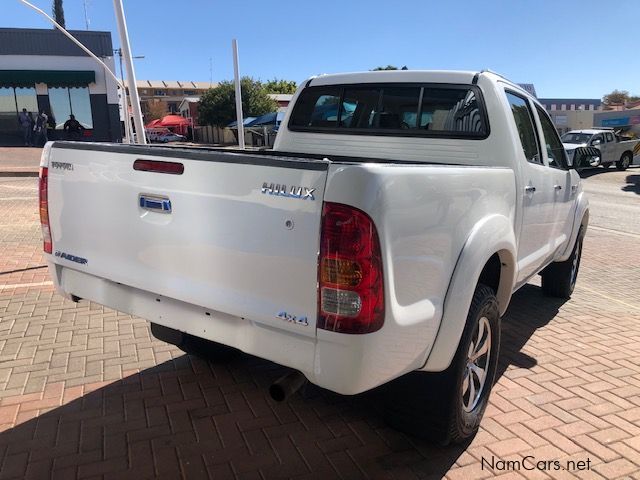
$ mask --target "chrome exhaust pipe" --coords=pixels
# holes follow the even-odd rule
[[[300,371],[294,371],[287,374],[274,382],[269,388],[269,393],[272,399],[278,402],[284,401],[299,390],[307,381],[306,377]]]

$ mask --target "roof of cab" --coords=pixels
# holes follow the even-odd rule
[[[307,86],[317,86],[339,84],[384,83],[407,82],[414,83],[440,83],[471,84],[474,77],[478,72],[468,71],[447,71],[425,70],[390,70],[386,71],[373,71],[335,74],[324,74],[319,76],[313,77],[307,81]]]

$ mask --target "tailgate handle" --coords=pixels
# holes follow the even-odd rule
[[[170,214],[172,210],[171,202],[169,198],[164,196],[153,195],[147,194],[140,194],[138,203],[141,208],[152,211],[160,213],[165,213]]]

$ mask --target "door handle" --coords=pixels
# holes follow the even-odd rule
[[[560,185],[554,185],[554,189],[557,191],[558,191],[562,190],[562,186]]]
[[[578,185],[571,185],[571,192],[574,193],[577,191],[578,187]]]
[[[525,187],[525,192],[528,193],[534,193],[536,190],[537,189],[533,186],[529,185]]]

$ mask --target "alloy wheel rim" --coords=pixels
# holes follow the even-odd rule
[[[486,384],[491,350],[491,332],[490,323],[487,317],[482,316],[479,320],[469,348],[464,374],[462,388],[462,407],[465,412],[470,412],[478,405]]]

